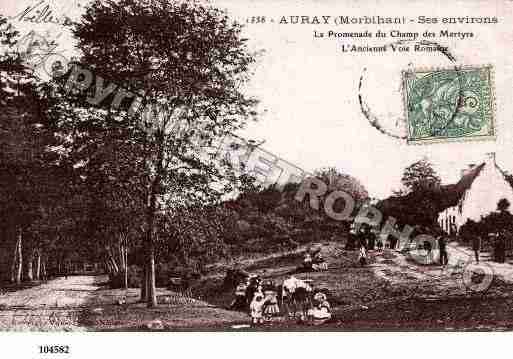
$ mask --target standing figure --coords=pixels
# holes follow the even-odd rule
[[[380,237],[377,242],[377,244],[378,252],[382,252],[383,248],[383,242]]]
[[[257,276],[250,276],[249,281],[249,285],[247,286],[246,293],[246,308],[248,308],[254,298],[255,293],[256,293],[258,288],[260,285],[261,281],[259,277]]]
[[[364,226],[364,224],[363,223],[359,230],[357,238],[358,240],[358,245],[359,247],[363,246],[367,247],[367,239],[366,230]]]
[[[275,315],[279,314],[280,310],[278,303],[276,287],[272,281],[268,281],[264,286],[264,300],[265,304],[264,305],[264,313],[265,319],[269,321]]]
[[[497,236],[498,244],[498,262],[500,263],[504,263],[505,261],[505,252],[506,248],[505,243],[505,239],[504,232],[502,231],[500,232],[499,232]]]
[[[480,235],[474,235],[472,239],[472,247],[475,255],[475,259],[477,263],[479,263],[480,253],[482,240]]]
[[[448,256],[447,251],[445,238],[443,236],[439,236],[438,239],[438,243],[440,259],[440,265],[444,266],[448,264]]]
[[[369,227],[368,226],[367,235],[368,242],[367,242],[369,251],[370,250],[374,250],[375,245],[376,241],[376,235],[374,232],[374,230]]]
[[[252,323],[255,324],[259,324],[263,323],[263,316],[264,298],[262,294],[260,293],[255,293],[253,300],[251,301],[250,308],[250,314],[252,319]]]
[[[360,245],[359,256],[358,260],[361,266],[363,266],[366,264],[367,260],[367,253],[366,249],[364,245]]]
[[[430,264],[433,263],[432,245],[430,241],[426,240],[423,244],[423,248],[426,252],[426,264]]]

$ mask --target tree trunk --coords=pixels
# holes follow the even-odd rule
[[[123,273],[124,279],[124,288],[128,290],[128,273],[127,248],[126,241],[127,243],[126,237],[124,238],[120,236],[118,244],[118,251],[119,257],[120,269]]]
[[[17,238],[13,253],[11,271],[11,283],[14,283],[16,280],[16,272],[18,256],[17,257],[18,245],[18,238]]]
[[[46,262],[46,261],[47,260],[42,260],[41,269],[42,278],[45,282],[47,279]]]
[[[16,272],[16,284],[21,284],[22,278],[23,261],[22,250],[22,229],[20,228],[18,233],[17,248],[17,264],[18,266]]]
[[[31,282],[32,282],[34,278],[33,275],[34,269],[33,265],[34,257],[33,254],[29,259],[28,257],[27,266],[27,272],[26,270],[27,276],[27,280]]]
[[[105,266],[107,270],[108,274],[113,274],[113,270],[111,262],[107,259],[105,261]]]
[[[112,253],[112,252],[111,248],[107,248],[107,250],[108,262],[109,262],[112,269],[112,273],[116,275],[119,271],[119,267]]]
[[[109,260],[109,262],[111,266],[113,274],[117,274],[119,272],[119,268],[114,258],[112,257],[110,257]]]
[[[40,280],[41,276],[41,257],[40,250],[37,250],[36,253],[36,259],[35,276],[35,280],[38,281]]]
[[[150,253],[148,257],[148,294],[147,307],[152,308],[157,306],[156,287],[155,259],[155,253],[153,242],[150,247]]]
[[[147,286],[148,282],[147,275],[147,271],[146,266],[147,268],[146,262],[143,262],[143,272],[141,284],[141,302],[147,302],[147,293],[148,295]]]
[[[124,247],[124,251],[123,255],[124,259],[124,281],[125,289],[129,290],[128,289],[128,247],[126,244]]]
[[[157,196],[160,191],[160,187],[162,183],[162,178],[164,171],[163,165],[164,161],[164,138],[162,134],[159,142],[157,162],[155,168],[156,169],[155,176],[149,188],[146,218],[146,222],[147,226],[146,230],[147,266],[148,275],[147,290],[147,308],[157,307],[156,286],[155,261],[155,235],[156,231],[155,226],[155,222],[157,210]]]
[[[148,308],[157,307],[155,275],[155,258],[154,235],[154,227],[156,211],[156,186],[154,181],[150,192],[149,205],[147,209],[147,219],[146,248],[146,302]]]
[[[125,271],[126,262],[125,264],[125,251],[124,240],[120,234],[120,236],[118,240],[118,252],[117,250],[120,271]]]

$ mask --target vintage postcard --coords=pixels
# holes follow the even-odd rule
[[[2,0],[0,12],[0,341],[11,332],[246,332],[298,332],[511,331],[513,327],[513,117],[512,82],[513,1],[504,0],[438,2],[390,0],[278,0]],[[39,342],[34,356],[73,354],[72,342]]]

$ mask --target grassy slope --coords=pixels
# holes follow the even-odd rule
[[[247,328],[242,330],[368,330],[372,331],[385,330],[501,330],[513,328],[511,286],[498,282],[485,294],[432,298],[423,297],[424,292],[431,293],[431,288],[423,288],[423,282],[408,276],[403,283],[391,285],[385,278],[376,276],[371,267],[360,268],[356,263],[356,252],[344,252],[342,243],[326,242],[323,246],[323,252],[331,268],[324,272],[294,274],[299,278],[311,279],[316,287],[327,290],[334,314],[333,320],[322,325],[311,326],[287,321],[277,321],[258,328]],[[89,311],[83,315],[83,323],[96,330],[145,330],[144,324],[155,319],[162,320],[163,330],[231,330],[232,324],[249,323],[248,314],[224,309],[233,298],[232,290],[222,290],[224,266],[213,266],[211,274],[195,284],[193,291],[196,299],[187,298],[168,291],[161,291],[159,295],[171,298],[173,303],[163,304],[155,309],[146,309],[143,304],[137,304],[137,291],[131,290],[127,306],[111,304],[125,292],[120,290],[101,290],[95,304],[104,310],[100,312]],[[252,273],[257,273],[278,283],[295,271],[296,266],[301,263],[302,249],[281,255],[269,256],[239,262],[241,267]],[[389,261],[385,255],[381,260]]]

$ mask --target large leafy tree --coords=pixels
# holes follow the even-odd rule
[[[381,211],[385,218],[390,216],[395,218],[400,226],[404,225],[428,227],[437,227],[437,222],[438,214],[443,208],[443,201],[447,198],[440,185],[442,181],[427,158],[423,158],[405,168],[401,180],[403,188],[398,191],[394,191],[392,196],[378,203],[377,206]]]
[[[412,164],[405,169],[402,177],[401,182],[405,188],[409,191],[413,191],[429,189],[433,189],[440,185],[441,181],[435,170],[434,170],[432,165],[427,158],[422,158],[422,159]]]
[[[175,204],[212,202],[231,188],[225,178],[227,172],[204,152],[198,150],[198,146],[208,148],[219,138],[244,126],[247,120],[254,116],[255,100],[246,96],[243,91],[254,56],[248,49],[239,25],[231,21],[223,11],[194,2],[178,2],[167,0],[144,2],[134,0],[96,1],[89,5],[81,20],[75,27],[74,32],[83,55],[81,61],[105,79],[136,93],[146,93],[144,110],[130,122],[122,109],[114,114],[133,130],[131,136],[143,145],[142,157],[144,161],[145,173],[143,184],[146,200],[144,223],[145,232],[146,278],[142,293],[149,306],[156,306],[155,279],[155,250],[157,213],[171,209]]]

